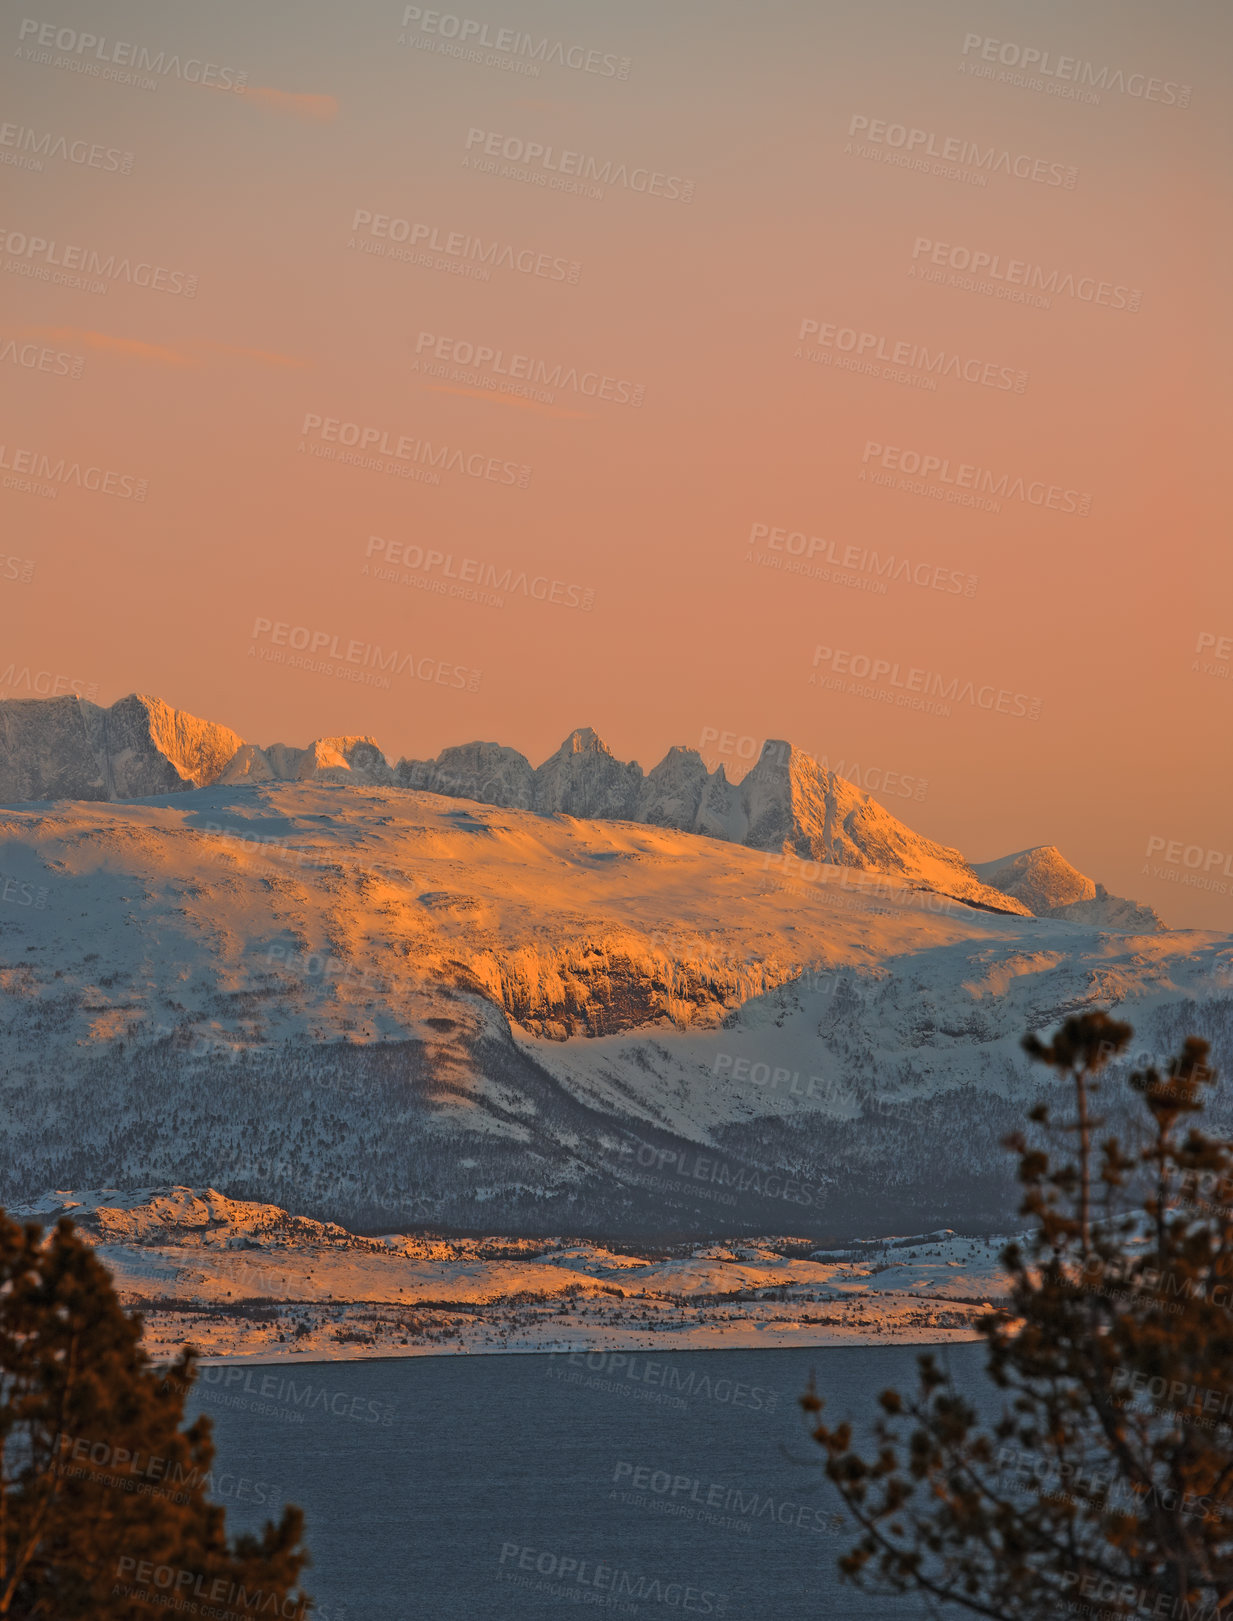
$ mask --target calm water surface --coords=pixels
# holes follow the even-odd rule
[[[231,1528],[259,1527],[274,1500],[303,1506],[313,1564],[306,1581],[321,1621],[504,1621],[586,1614],[670,1621],[674,1616],[720,1615],[738,1621],[871,1621],[925,1615],[922,1604],[865,1597],[837,1579],[834,1560],[856,1540],[851,1523],[833,1524],[842,1507],[824,1478],[796,1400],[814,1369],[831,1418],[869,1416],[878,1391],[914,1384],[916,1347],[877,1347],[654,1354],[456,1356],[368,1362],[204,1369],[192,1406],[213,1416],[217,1446],[215,1496],[227,1506]],[[980,1345],[961,1345],[945,1353],[960,1385],[975,1391],[985,1353]]]

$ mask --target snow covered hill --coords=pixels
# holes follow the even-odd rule
[[[794,1230],[826,1243],[877,1230],[1006,1223],[1014,1199],[1000,1142],[1046,1079],[1026,1066],[1018,1040],[1081,1007],[1113,1006],[1136,1027],[1138,1049],[1164,1060],[1191,1029],[1214,1040],[1218,1062],[1233,1056],[1233,941],[1188,930],[1135,934],[961,903],[901,875],[871,873],[658,826],[512,810],[405,789],[313,780],[181,790],[137,803],[67,801],[0,811],[0,1200],[33,1197],[49,1187],[209,1187],[371,1232],[424,1223],[506,1232],[693,1235]]]
[[[1109,895],[1104,886],[1079,873],[1054,846],[1038,846],[991,862],[973,865],[973,871],[986,883],[1023,903],[1031,913],[1133,932],[1151,932],[1165,927],[1157,913],[1149,906]]]

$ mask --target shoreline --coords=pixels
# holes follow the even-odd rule
[[[331,1358],[307,1357],[301,1360],[286,1357],[260,1361],[256,1357],[200,1358],[198,1366],[239,1367],[283,1369],[289,1366],[330,1368],[341,1364],[374,1363],[399,1363],[411,1360],[463,1360],[481,1357],[487,1360],[502,1358],[596,1356],[607,1357],[625,1351],[627,1346],[592,1346],[553,1350],[536,1348],[442,1352],[417,1348],[397,1356],[384,1352],[376,1355]],[[898,1350],[940,1345],[967,1345],[980,1343],[981,1335],[956,1332],[942,1339],[890,1339],[884,1336],[874,1340],[857,1340],[853,1338],[763,1346],[727,1343],[659,1348],[660,1357],[722,1352],[753,1351],[766,1355],[799,1350]],[[637,1347],[638,1352],[650,1350],[644,1347]]]
[[[746,1328],[717,1335],[685,1330],[674,1344],[670,1329],[654,1334],[609,1334],[566,1344],[547,1342],[497,1346],[482,1344],[447,1349],[421,1344],[395,1350],[358,1348],[323,1358],[317,1345],[301,1356],[291,1349],[275,1355],[267,1344],[254,1352],[217,1355],[199,1351],[198,1367],[324,1367],[363,1362],[399,1362],[426,1358],[453,1359],[484,1357],[609,1358],[614,1355],[654,1357],[728,1351],[772,1352],[791,1350],[865,1349],[915,1347],[978,1343],[983,1337],[971,1327],[936,1327],[932,1331],[906,1325],[897,1333],[892,1323],[875,1332],[857,1327],[848,1332],[814,1332],[785,1325],[783,1333],[770,1336],[763,1325],[752,1323]],[[170,1345],[162,1342],[146,1347],[153,1363],[164,1367],[192,1340]]]

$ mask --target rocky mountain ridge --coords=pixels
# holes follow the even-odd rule
[[[739,783],[729,783],[721,764],[711,773],[697,751],[676,745],[648,774],[635,762],[619,762],[591,727],[578,728],[537,768],[512,747],[479,741],[444,749],[435,759],[389,762],[371,736],[321,737],[302,749],[279,743],[263,748],[152,697],[134,693],[106,708],[74,696],[0,702],[0,804],[65,799],[118,802],[204,788],[312,781],[417,790],[507,808],[588,819],[619,820],[691,833],[789,858],[886,874],[978,907],[1020,915],[1059,915],[1057,907],[1083,905],[1074,920],[1136,932],[1164,927],[1152,909],[1113,897],[1068,864],[1053,847],[1042,847],[976,868],[957,850],[915,833],[862,790],[783,740],[767,741],[756,764]]]

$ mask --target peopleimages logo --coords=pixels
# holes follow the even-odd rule
[[[443,578],[459,586],[523,596],[547,603],[589,611],[594,607],[595,589],[542,575],[536,576],[509,566],[499,569],[497,565],[474,558],[459,557],[431,547],[426,549],[417,543],[392,541],[371,534],[367,541],[366,558],[376,557],[384,564],[422,571],[429,576],[440,568]],[[373,569],[379,579],[386,577],[378,563]],[[366,561],[363,572],[368,574],[369,566]]]
[[[389,1426],[393,1421],[395,1410],[390,1404],[308,1383],[297,1386],[295,1378],[266,1373],[260,1368],[249,1368],[210,1363],[201,1369],[198,1378],[200,1383],[220,1385],[229,1392],[236,1385],[241,1392],[258,1396],[262,1399],[288,1404],[299,1409],[326,1412],[364,1423]]]
[[[42,158],[57,158],[76,165],[125,174],[131,173],[134,156],[132,152],[62,135],[54,135],[49,131],[39,132],[29,127],[7,122],[0,125],[0,148],[16,149],[11,157],[8,150],[0,151],[0,161],[42,170]]]
[[[554,1350],[548,1353],[549,1368],[544,1371],[551,1373],[553,1364],[560,1362],[583,1369],[590,1373],[612,1375],[634,1384],[657,1386],[674,1396],[688,1398],[696,1397],[757,1410],[773,1411],[779,1403],[781,1393],[770,1387],[752,1386],[724,1377],[714,1378],[713,1371],[697,1368],[696,1359],[687,1373],[680,1365],[651,1359],[644,1355],[602,1350],[559,1352]]]
[[[311,1599],[280,1598],[277,1592],[184,1568],[161,1564],[125,1555],[120,1557],[113,1573],[116,1578],[110,1596],[138,1598],[145,1605],[225,1618],[236,1617],[241,1610],[251,1615],[272,1616],[287,1621],[309,1621]],[[229,1609],[202,1609],[199,1603],[235,1605]],[[315,1617],[317,1612],[315,1605],[310,1613]]]
[[[658,1183],[653,1179],[648,1185],[664,1187],[674,1185],[661,1175],[666,1171],[691,1183],[700,1182],[732,1192],[722,1202],[735,1203],[735,1194],[751,1194],[770,1199],[780,1199],[799,1205],[821,1207],[827,1200],[826,1190],[795,1179],[787,1173],[756,1166],[744,1166],[714,1156],[655,1145],[622,1128],[627,1133],[615,1150],[622,1160],[633,1159],[637,1168],[661,1173]]]
[[[790,851],[783,853],[765,853],[763,869],[774,872],[773,887],[783,893],[801,895],[805,884],[816,886],[813,893],[818,903],[850,911],[861,911],[868,915],[891,915],[888,908],[879,905],[885,900],[897,906],[949,916],[961,916],[964,906],[935,891],[912,887],[888,874],[872,877],[861,870],[835,864],[824,859],[804,859]],[[854,1094],[840,1093],[846,1102],[856,1104],[863,1113],[873,1110],[881,1114],[894,1114],[897,1105],[893,1099],[875,1096],[859,1100]],[[912,700],[913,706],[920,707],[925,700]]]
[[[413,679],[473,692],[478,691],[482,672],[429,657],[417,658],[414,654],[352,638],[348,639],[328,630],[290,624],[259,616],[254,621],[249,657],[260,655],[263,661],[389,689],[391,676],[409,676]]]
[[[1233,658],[1233,634],[1217,636],[1216,632],[1199,632],[1195,650],[1195,661],[1192,665],[1192,669],[1203,669],[1210,672],[1214,665],[1221,666],[1227,665]],[[1210,656],[1211,663],[1199,664],[1199,657],[1206,654]]]
[[[675,1581],[664,1582],[661,1578],[636,1574],[622,1567],[609,1566],[601,1560],[596,1566],[586,1560],[511,1542],[504,1542],[500,1554],[501,1577],[508,1579],[517,1570],[536,1573],[542,1578],[551,1578],[565,1599],[612,1608],[623,1598],[630,1601],[630,1613],[634,1613],[639,1604],[652,1602],[697,1614],[727,1614],[728,1595]],[[577,1588],[593,1588],[595,1593],[577,1594]],[[511,1561],[516,1561],[511,1570],[503,1568]]]
[[[807,759],[820,769],[871,793],[886,795],[895,793],[900,797],[922,800],[928,791],[928,780],[879,766],[864,767],[857,761],[848,762],[840,757],[832,768],[827,754],[820,755],[771,739],[760,740],[749,734],[740,735],[711,726],[703,726],[698,747],[700,752],[714,746],[717,755],[751,762],[765,757],[786,768],[794,755]],[[714,767],[709,757],[704,756],[704,762],[712,771]]]
[[[814,347],[835,350],[858,359],[878,360],[916,371],[1018,394],[1025,392],[1029,375],[1026,371],[942,349],[935,350],[907,340],[892,340],[881,334],[865,332],[812,318],[802,318],[797,335],[798,344],[812,338]]]
[[[980,63],[988,63],[1038,77],[1039,84],[1027,83],[1027,88],[1045,88],[1044,81],[1054,81],[1048,88],[1049,93],[1087,99],[1081,92],[1107,90],[1139,99],[1185,108],[1189,106],[1193,86],[1104,65],[1098,68],[1089,60],[1050,52],[1043,48],[1002,41],[975,33],[967,33],[964,39],[961,69],[978,76],[992,76],[978,71]]]
[[[1192,871],[1201,869],[1208,874],[1217,869],[1224,877],[1233,879],[1233,852],[1195,845],[1185,845],[1179,840],[1167,840],[1161,835],[1153,835],[1148,838],[1145,856],[1150,857],[1161,852],[1166,865],[1181,866]]]
[[[34,343],[23,343],[11,338],[0,341],[0,363],[11,363],[23,368],[77,379],[82,376],[85,366],[85,357]]]
[[[53,457],[44,453],[0,444],[0,468],[6,475],[3,480],[4,487],[42,494],[48,488],[55,497],[60,488],[73,487],[122,499],[145,502],[148,490],[148,479],[68,460],[64,456]],[[37,489],[38,481],[44,481],[44,490]]]
[[[693,201],[695,182],[642,166],[629,167],[625,164],[525,139],[472,127],[465,138],[465,150],[475,156],[462,162],[496,173],[495,164],[484,164],[481,159],[502,159],[508,163],[525,165],[543,176],[537,183],[547,183],[548,173],[561,177],[564,189],[572,189],[565,182],[572,180],[596,187],[605,185],[622,186],[631,191],[686,203]]]
[[[952,136],[940,136],[933,132],[855,113],[849,121],[848,136],[858,135],[868,142],[923,157],[930,157],[991,173],[1000,173],[1069,190],[1075,189],[1079,171],[1076,166],[1034,158],[992,145],[983,148],[976,140]]]
[[[1034,721],[1040,718],[1042,699],[985,684],[978,687],[971,681],[955,676],[947,678],[938,673],[915,667],[904,667],[897,661],[817,644],[815,648],[809,685],[826,684],[818,672],[818,666],[828,666],[835,675],[868,680],[874,689],[881,682],[900,693],[900,705],[907,707],[924,707],[930,700],[939,699],[944,703],[965,702],[980,708]]]
[[[436,472],[455,472],[473,478],[526,488],[533,470],[528,466],[476,453],[466,453],[459,449],[406,435],[397,435],[389,430],[306,412],[300,431],[305,439],[314,437],[326,445],[336,445],[355,452],[354,460],[363,465],[378,466],[382,457],[425,465]]]
[[[209,87],[242,93],[247,83],[247,73],[194,58],[181,59],[179,55],[168,56],[162,49],[153,54],[148,47],[109,39],[105,37],[49,22],[26,18],[19,25],[19,39],[46,50],[55,50],[78,59],[82,70],[96,76],[101,72],[100,64],[133,69],[137,72],[176,79]]]
[[[511,28],[491,28],[488,22],[408,5],[403,11],[402,24],[404,29],[416,27],[421,34],[457,44],[468,51],[485,49],[510,54],[512,66],[524,64],[537,77],[539,64],[557,65],[603,77],[627,80],[632,59],[544,36],[536,37]],[[408,43],[401,35],[399,43]]]
[[[180,1460],[114,1446],[108,1441],[60,1433],[55,1438],[56,1454],[50,1466],[57,1474],[69,1474],[68,1464],[91,1466],[71,1472],[79,1478],[92,1478],[106,1484],[128,1484],[135,1478],[142,1483],[139,1490],[161,1496],[164,1488],[188,1487],[186,1494],[176,1494],[173,1500],[188,1503],[191,1492],[201,1490],[213,1497],[223,1496],[258,1503],[275,1502],[280,1494],[279,1487],[224,1472],[216,1476],[214,1470],[203,1471],[193,1462],[187,1468]],[[111,1475],[91,1474],[90,1470],[115,1472]]]
[[[908,583],[918,587],[971,598],[975,595],[979,578],[964,571],[909,558],[894,552],[885,553],[853,543],[841,546],[833,540],[755,521],[751,528],[748,544],[752,547],[763,546],[792,560],[783,565],[788,571],[810,575],[829,566],[875,577],[877,581]]]
[[[1091,494],[1004,473],[997,474],[974,464],[958,463],[934,454],[888,446],[867,440],[861,463],[886,470],[936,480],[941,485],[995,499],[1019,500],[1032,505],[1081,516],[1090,515]]]
[[[1168,1381],[1158,1376],[1152,1377],[1142,1370],[1133,1371],[1122,1366],[1114,1371],[1111,1387],[1114,1391],[1128,1391],[1133,1395],[1143,1395],[1152,1402],[1167,1403],[1166,1411],[1183,1413],[1188,1409],[1194,1409],[1206,1414],[1216,1414],[1224,1418],[1233,1413],[1233,1391],[1220,1387],[1203,1387],[1180,1381]]]
[[[575,367],[548,363],[540,358],[421,330],[416,341],[416,356],[421,357],[428,353],[433,361],[485,369],[506,389],[520,382],[528,385],[527,389],[511,388],[515,393],[562,389],[588,397],[614,403],[642,406],[645,394],[645,385],[594,371],[580,371]],[[429,370],[426,364],[418,359],[414,370]]]
[[[97,249],[71,244],[64,244],[24,232],[0,228],[0,253],[12,255],[12,262],[3,268],[35,279],[92,291],[106,292],[108,282],[119,281],[170,294],[195,298],[198,279],[197,275],[110,253],[105,256]]]
[[[1197,653],[1209,653],[1219,663],[1223,663],[1233,657],[1233,635],[1218,635],[1213,631],[1201,631],[1193,651]]]
[[[12,555],[0,553],[0,578],[28,584],[32,582],[35,570],[35,562],[31,559],[24,559]]]
[[[1019,259],[1006,259],[991,251],[946,243],[922,236],[914,240],[909,274],[926,279],[943,279],[929,276],[921,265],[938,266],[952,271],[971,272],[973,277],[985,278],[991,286],[1000,283],[1028,294],[1064,295],[1101,306],[1135,313],[1140,310],[1141,289],[1056,269],[1046,270],[1043,266]]]
[[[803,1505],[720,1483],[684,1475],[627,1460],[615,1460],[612,1479],[614,1493],[620,1501],[647,1507],[657,1499],[666,1499],[676,1515],[724,1525],[726,1529],[748,1531],[752,1520],[771,1520],[784,1526],[832,1533],[844,1519],[812,1505]],[[749,1516],[747,1521],[723,1519],[724,1515]],[[631,1489],[618,1492],[614,1489],[627,1482]]]
[[[0,872],[0,902],[24,907],[28,906],[41,910],[47,909],[49,890],[47,886],[36,886],[29,882]]]
[[[93,700],[98,692],[98,683],[72,678],[43,670],[33,672],[29,666],[19,667],[12,663],[0,671],[0,695],[14,693],[45,697],[71,693],[78,697]]]
[[[729,1053],[720,1052],[713,1060],[712,1075],[728,1074],[736,1081],[744,1082],[773,1091],[783,1091],[790,1096],[822,1100],[847,1095],[836,1083],[814,1074],[802,1081],[800,1072],[755,1061]]]
[[[464,232],[444,230],[439,226],[356,208],[352,221],[352,231],[368,238],[406,246],[407,252],[439,253],[469,266],[476,265],[485,269],[502,268],[546,279],[577,284],[581,270],[581,263],[547,253],[494,240],[488,242]],[[385,256],[398,257],[391,249]]]

